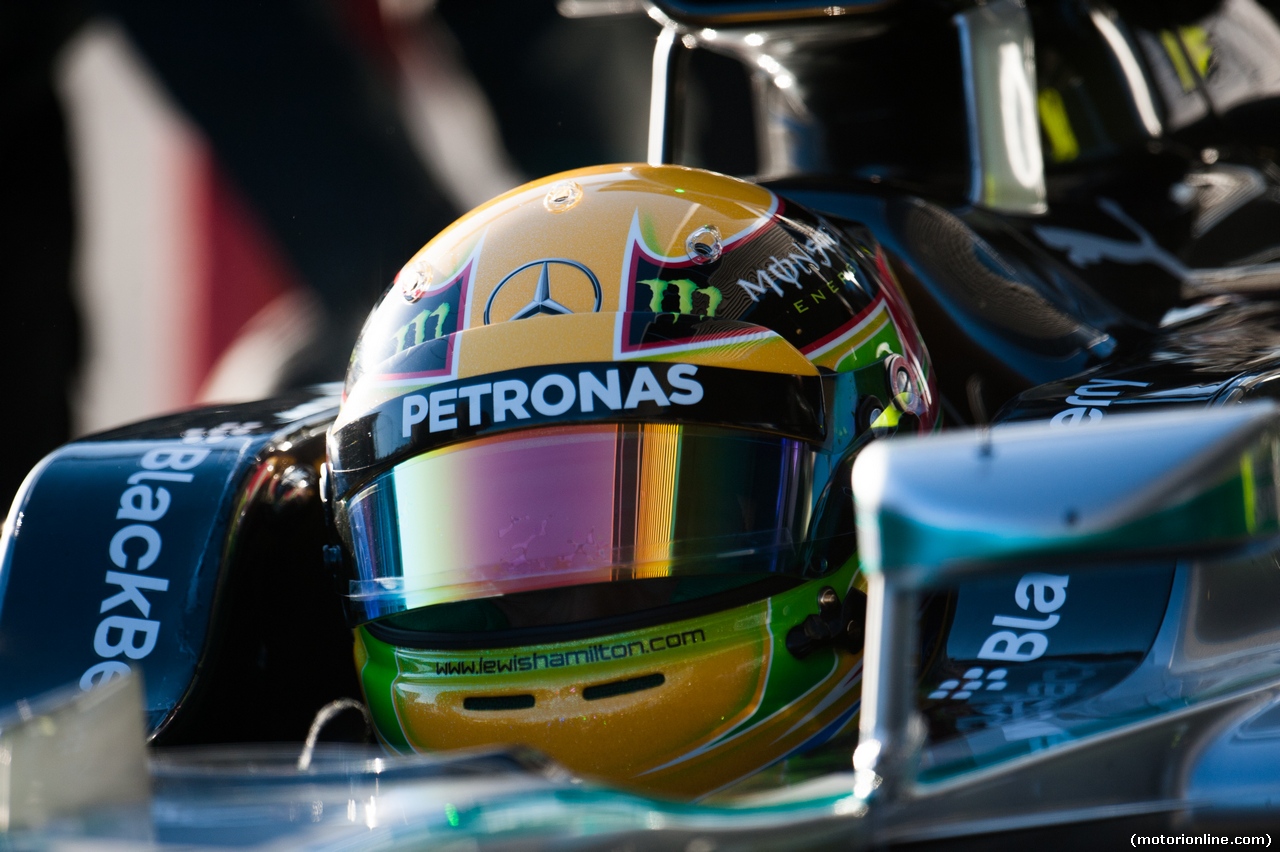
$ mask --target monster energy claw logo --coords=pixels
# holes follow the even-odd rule
[[[465,302],[472,262],[469,263],[449,281],[430,293],[423,295],[417,303],[418,310],[409,321],[395,330],[390,338],[396,354],[431,341],[446,337],[458,329],[462,306]]]
[[[638,281],[649,288],[651,295],[648,305],[649,310],[654,313],[663,313],[663,302],[671,287],[675,287],[678,298],[678,312],[681,316],[694,314],[693,297],[694,293],[705,295],[707,299],[707,305],[704,315],[708,317],[715,317],[717,308],[724,298],[719,289],[713,286],[698,287],[696,283],[688,279],[670,281],[655,278]]]
[[[428,320],[434,318],[435,322],[431,329],[431,339],[439,339],[445,335],[445,323],[450,313],[451,307],[449,302],[443,302],[432,309],[425,309],[420,312],[407,324],[399,329],[395,336],[396,348],[397,352],[419,345],[426,341],[426,333],[428,329]]]

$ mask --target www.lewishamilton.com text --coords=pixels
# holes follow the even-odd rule
[[[691,630],[622,643],[608,644],[599,643],[582,648],[557,652],[514,655],[502,659],[478,657],[473,660],[435,662],[435,675],[490,674],[531,671],[581,665],[665,651],[707,641],[703,629]]]

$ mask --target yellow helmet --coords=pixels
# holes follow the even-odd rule
[[[353,353],[342,410],[329,435],[329,499],[343,544],[346,603],[356,630],[356,663],[380,738],[405,752],[494,744],[532,745],[578,772],[644,791],[688,797],[706,795],[785,757],[854,730],[860,669],[862,613],[848,476],[854,454],[872,435],[896,429],[931,430],[938,414],[927,355],[885,261],[869,234],[853,226],[840,228],[750,183],[687,167],[627,165],[576,170],[522,186],[460,218],[410,259],[372,314]]]

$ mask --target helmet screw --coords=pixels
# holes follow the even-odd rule
[[[904,367],[900,367],[894,371],[893,380],[893,390],[896,395],[910,391],[911,387],[911,379],[909,371]]]
[[[713,262],[719,259],[723,250],[720,231],[713,225],[706,225],[692,232],[686,240],[686,250],[691,261],[698,266]]]
[[[886,359],[885,365],[888,373],[888,382],[893,403],[901,411],[919,416],[924,413],[924,406],[918,388],[922,385],[915,370],[907,359],[900,355],[894,354]]]
[[[422,298],[430,288],[434,277],[432,268],[427,260],[423,258],[405,267],[397,276],[396,280],[406,301],[413,303]]]
[[[577,182],[571,180],[552,186],[544,197],[543,204],[545,209],[551,213],[563,213],[575,207],[582,200],[584,193],[582,186]]]
[[[839,598],[835,590],[829,587],[824,587],[819,593],[818,602],[820,609],[826,610],[839,605]]]

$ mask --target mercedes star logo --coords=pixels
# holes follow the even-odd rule
[[[594,273],[582,263],[562,258],[549,258],[532,261],[524,264],[507,274],[492,291],[487,301],[483,317],[484,325],[491,323],[491,311],[495,298],[507,283],[524,271],[535,266],[541,266],[532,300],[512,315],[509,320],[517,320],[540,314],[553,315],[571,314],[573,311],[551,297],[550,267],[554,265],[566,266],[579,271],[587,278],[594,290],[594,303],[593,312],[599,312],[602,304],[602,289]]]

